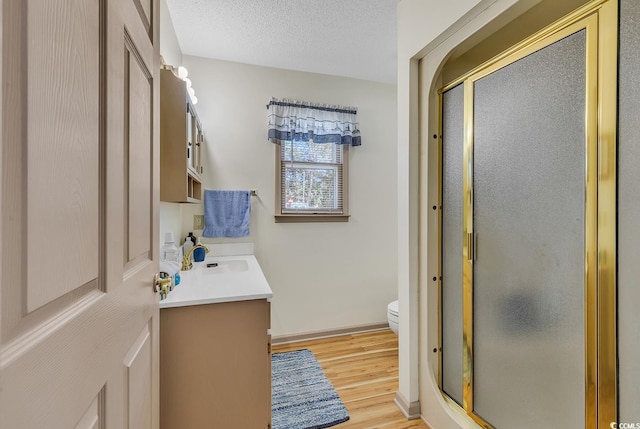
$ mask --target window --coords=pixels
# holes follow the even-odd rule
[[[347,153],[346,146],[329,143],[315,143],[311,141],[304,141],[296,140],[283,142],[277,146],[278,167],[280,190],[279,202],[281,215],[328,215],[333,216],[340,215],[347,216],[346,203]]]
[[[348,161],[348,146],[360,146],[361,142],[355,108],[276,99],[272,98],[268,104],[269,114],[268,140],[276,144],[276,222],[342,221],[348,221]]]

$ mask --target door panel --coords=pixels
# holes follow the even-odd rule
[[[127,403],[127,414],[128,428],[133,429],[151,428],[152,405],[151,400],[152,359],[151,330],[147,324],[140,334],[125,357],[124,362],[126,374],[126,379],[125,383]]]
[[[634,0],[621,0],[620,13],[620,70],[619,93],[619,149],[618,164],[619,170],[618,219],[620,232],[618,236],[619,264],[618,293],[619,401],[619,422],[640,422],[640,361],[637,354],[640,349],[640,337],[637,330],[640,325],[640,313],[637,309],[640,298],[640,289],[637,282],[640,277],[640,264],[636,261],[639,253],[640,231],[637,225],[640,212],[640,188],[637,181],[640,176],[640,146],[637,141],[640,134],[640,124],[638,120],[640,113],[640,57],[638,49],[640,45],[640,4]]]
[[[78,423],[75,427],[75,429],[98,429],[100,426],[101,417],[100,416],[100,406],[99,408],[100,394],[92,402],[87,410]]]
[[[442,275],[442,389],[459,404],[463,405],[463,340],[462,317],[463,312],[462,293],[462,261],[463,255],[462,242],[463,208],[463,174],[464,132],[464,88],[461,84],[442,94],[442,173]]]
[[[98,182],[98,125],[100,118],[97,99],[99,38],[82,25],[78,28],[65,14],[71,10],[97,28],[103,16],[99,16],[97,6],[76,2],[69,2],[57,7],[55,2],[32,2],[28,4],[13,1],[3,3],[3,39],[13,41],[2,50],[3,82],[7,82],[2,92],[2,167],[3,171],[2,196],[2,302],[0,337],[5,341],[15,338],[74,306],[98,289],[98,198],[95,192]],[[58,274],[65,271],[64,280],[52,282],[51,277]],[[93,104],[80,94],[78,88],[85,88]],[[87,144],[81,140],[86,133],[94,140]],[[74,61],[73,52],[81,52],[82,56]],[[77,114],[78,124],[68,118]],[[69,245],[66,252],[61,251],[61,245]],[[35,70],[54,70],[39,74]],[[58,27],[49,21],[61,21]],[[24,261],[34,262],[25,266]]]
[[[2,158],[0,238],[1,247],[0,320],[0,427],[28,429],[84,427],[121,428],[131,416],[135,427],[158,427],[158,298],[152,291],[152,281],[158,265],[158,143],[157,72],[159,66],[157,25],[151,38],[132,0],[33,0],[29,1],[7,0],[1,3],[2,13]],[[135,135],[136,144],[131,146],[141,170],[135,169],[135,198],[130,205],[123,178],[134,175],[125,169],[124,138]],[[125,274],[123,266],[125,243],[134,242],[143,258]],[[125,80],[126,34],[139,54],[133,62],[138,68]],[[144,210],[144,216],[135,219],[135,230],[143,232],[131,238],[129,229],[125,229],[125,208]],[[136,410],[130,417],[124,407],[129,390],[135,388]],[[156,22],[158,9],[155,2],[150,3],[150,22]],[[136,349],[136,340],[146,328],[145,341]],[[134,348],[139,351],[132,357],[126,354]]]
[[[473,277],[474,345],[474,408],[479,415],[496,427],[538,428],[543,427],[585,427],[585,216],[586,174],[585,93],[586,83],[585,29],[565,38],[476,81],[474,87],[473,196],[473,227],[477,237]]]
[[[125,186],[128,197],[127,205],[128,209],[125,232],[127,236],[127,255],[126,262],[148,260],[151,256],[151,231],[149,227],[152,216],[151,205],[151,164],[153,144],[153,136],[149,127],[140,127],[135,124],[148,123],[152,118],[152,83],[151,74],[141,59],[137,48],[127,36],[126,41],[125,76],[125,101],[129,118],[125,142],[127,148],[125,152],[126,178]]]
[[[130,0],[133,1],[138,11],[143,25],[148,32],[151,26],[151,18],[153,11],[153,4],[152,0]]]
[[[96,289],[98,274],[98,157],[99,107],[98,103],[99,55],[99,34],[93,30],[99,26],[98,2],[87,2],[79,0],[56,2],[38,0],[27,2],[26,37],[29,48],[26,57],[26,114],[28,119],[23,137],[26,144],[26,173],[32,172],[26,179],[26,212],[27,216],[26,243],[26,259],[37,263],[26,266],[27,287],[26,312],[30,312],[88,283]],[[65,282],[50,282],[50,276],[69,264],[75,268],[65,272]],[[75,243],[61,252],[61,243]],[[87,138],[91,139],[93,144],[85,144]]]

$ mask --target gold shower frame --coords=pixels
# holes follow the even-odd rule
[[[439,206],[442,207],[442,93],[460,84],[464,84],[463,227],[463,358],[463,402],[462,407],[442,390],[442,355],[440,351],[438,381],[445,400],[453,409],[463,413],[485,428],[492,428],[491,424],[475,414],[473,402],[473,266],[475,239],[473,228],[473,82],[582,29],[586,30],[586,96],[585,123],[586,127],[585,226],[585,428],[605,429],[617,420],[616,267],[616,176],[618,8],[617,0],[594,0],[448,84],[438,91],[439,99]],[[442,270],[442,210],[438,211],[438,268]],[[439,319],[442,324],[442,280],[438,281]],[[439,329],[439,351],[442,346],[442,329]]]

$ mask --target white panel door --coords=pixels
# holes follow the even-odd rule
[[[158,428],[158,335],[159,323],[158,296],[153,291],[154,274],[158,271],[158,83],[158,0],[3,0],[0,4],[2,41],[0,78],[2,106],[0,128],[2,136],[0,198],[2,213],[0,220],[0,428]]]

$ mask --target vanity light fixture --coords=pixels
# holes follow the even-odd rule
[[[192,104],[196,105],[198,101],[197,97],[195,95],[195,91],[192,87],[192,83],[188,76],[188,70],[184,66],[174,67],[170,65],[164,63],[163,59],[161,68],[167,70],[171,70],[173,74],[182,80],[186,83],[187,90]]]
[[[181,79],[186,82],[187,91],[193,105],[197,105],[197,98],[195,95],[195,91],[192,87],[192,83],[188,77],[188,70],[182,66],[177,67],[177,76]],[[176,68],[173,72],[175,73]]]
[[[179,66],[177,70],[178,77],[184,80],[186,79],[188,75],[188,71],[185,67],[181,66]]]

